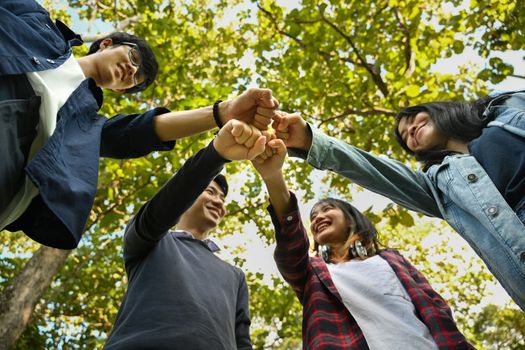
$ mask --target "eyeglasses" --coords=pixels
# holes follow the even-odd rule
[[[124,45],[130,47],[130,49],[128,52],[129,59],[133,66],[137,67],[137,70],[133,77],[135,87],[140,87],[145,81],[145,75],[142,69],[141,70],[143,61],[142,59],[142,55],[139,48],[137,44],[130,42],[122,42],[115,45]]]

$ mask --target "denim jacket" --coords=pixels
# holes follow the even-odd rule
[[[383,156],[376,156],[312,129],[313,141],[308,155],[297,155],[305,158],[315,168],[333,171],[372,191],[387,197],[403,207],[428,215],[445,219],[471,246],[518,305],[525,311],[525,226],[504,199],[484,170],[472,155],[459,155],[447,156],[441,164],[432,166],[427,172],[414,171],[402,163]],[[515,94],[504,102],[490,106],[488,112],[493,120],[487,127],[502,127],[512,133],[525,137],[525,93]],[[517,207],[524,205],[523,199]]]

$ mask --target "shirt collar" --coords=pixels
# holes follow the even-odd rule
[[[79,46],[83,44],[84,43],[80,35],[79,35],[74,32],[65,24],[59,20],[56,20],[55,23],[57,27],[61,33],[64,38],[69,42],[70,46]]]
[[[176,231],[172,231],[175,236],[175,237],[180,238],[194,240],[200,242],[206,246],[210,251],[215,253],[216,252],[220,251],[220,248],[216,243],[209,239],[199,240],[194,237],[193,234],[187,231],[179,230],[174,230]]]

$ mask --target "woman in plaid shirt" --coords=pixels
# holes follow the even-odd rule
[[[286,148],[282,140],[274,139],[269,142],[266,152],[259,156],[253,163],[265,183],[269,193],[271,203],[269,211],[275,227],[277,244],[274,255],[279,271],[294,290],[303,306],[303,349],[402,349],[406,350],[443,349],[474,349],[458,329],[453,319],[450,309],[440,295],[432,289],[427,280],[403,257],[396,251],[391,249],[378,250],[376,229],[366,217],[347,202],[335,199],[326,199],[316,203],[311,212],[311,229],[314,239],[316,256],[310,257],[308,253],[310,245],[306,231],[302,224],[295,195],[288,191],[281,168],[286,155]]]

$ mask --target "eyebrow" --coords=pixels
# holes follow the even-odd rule
[[[218,194],[223,200],[227,197],[226,196],[222,190],[221,188],[220,190],[212,186],[209,186],[206,188],[210,190],[214,193],[212,194]]]
[[[317,205],[312,211],[310,215],[310,219],[316,215],[317,215],[318,211],[321,210],[322,210],[328,207],[335,208],[335,205],[334,205],[330,203],[322,203],[324,204]]]
[[[408,128],[409,127],[405,128],[404,132],[400,132],[400,125],[402,120],[404,119],[406,125],[408,122],[409,116],[408,116],[401,118],[397,126],[397,130],[402,140],[406,143],[406,139],[405,138]]]
[[[399,124],[398,126],[398,132],[400,135],[401,139],[405,142],[406,142],[405,138],[406,132],[407,131],[399,132]]]

